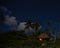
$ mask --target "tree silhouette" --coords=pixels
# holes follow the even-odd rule
[[[26,22],[25,25],[25,29],[23,30],[29,29],[27,30],[31,31],[30,28],[31,28],[32,20],[30,19],[26,21],[24,22]],[[26,36],[29,36],[33,33],[29,33],[31,34]]]
[[[49,30],[47,26],[45,29],[45,33],[48,33]]]
[[[47,22],[48,27],[49,26],[51,26],[51,21],[49,19]]]
[[[38,27],[40,27],[42,25],[36,22],[35,24],[35,28],[36,32],[38,31]]]
[[[51,25],[51,21],[49,19],[47,22],[47,26],[45,30],[46,33],[49,34],[51,34],[49,32],[52,27]]]
[[[25,29],[31,27],[32,20],[27,20],[25,25],[26,25]]]
[[[35,33],[34,31],[35,36],[38,36],[41,32],[41,31],[37,29],[41,26],[41,24],[37,22],[33,22],[33,24],[31,26],[32,29],[35,29]]]

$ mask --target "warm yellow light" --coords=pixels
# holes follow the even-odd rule
[[[39,38],[40,41],[43,41],[43,38]]]

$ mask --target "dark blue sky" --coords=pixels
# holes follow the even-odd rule
[[[1,6],[5,6],[7,8],[11,11],[12,11],[12,15],[16,16],[18,21],[24,21],[30,18],[35,21],[43,23],[42,24],[44,28],[46,26],[46,22],[49,18],[52,22],[52,25],[56,26],[58,28],[57,18],[60,16],[60,5],[59,1],[55,0],[51,1],[53,0],[47,1],[49,0],[44,0],[40,1],[36,0],[37,1],[33,0],[35,1],[29,0],[31,1],[27,0],[21,0],[23,1],[19,0],[2,0]]]

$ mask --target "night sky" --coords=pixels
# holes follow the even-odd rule
[[[60,15],[60,2],[56,0],[51,1],[53,0],[48,1],[48,0],[47,1],[45,0],[40,1],[36,0],[37,1],[33,0],[35,1],[29,0],[21,0],[23,1],[19,0],[2,0],[1,2],[1,6],[5,6],[5,7],[9,9],[7,10],[9,10],[13,13],[10,15],[16,16],[18,21],[21,21],[19,22],[27,20],[30,18],[34,21],[41,22],[42,24],[43,29],[45,26],[46,28],[46,21],[50,19],[52,21],[52,25],[58,27],[56,28],[60,27],[58,25],[57,19]],[[9,27],[5,27],[3,28],[7,28]]]

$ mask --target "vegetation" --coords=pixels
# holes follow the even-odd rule
[[[30,27],[33,29],[36,29],[34,30],[36,31],[31,33],[33,34],[28,36],[26,35],[24,30],[17,31],[15,30],[11,30],[4,32],[0,32],[0,48],[43,48],[43,46],[41,44],[44,42],[44,39],[42,43],[39,39],[40,34],[42,33],[46,33],[49,37],[49,39],[51,38],[51,34],[49,32],[49,27],[52,28],[50,19],[47,23],[48,26],[46,27],[44,31],[40,30],[38,30],[38,27],[42,25],[41,24],[36,22],[31,21],[33,20],[29,20],[25,22],[28,22],[24,25],[26,25],[26,28],[24,29],[26,29]],[[55,46],[58,48],[60,48],[60,44],[58,43],[60,43],[60,39],[59,39],[54,42],[53,40],[46,40],[47,46],[44,46],[44,47],[49,48],[53,48]],[[56,35],[56,31],[57,33],[56,27],[53,27],[52,31],[53,29],[53,34]],[[4,19],[1,15],[0,21],[2,21],[3,23]],[[19,24],[19,23],[20,22],[16,23]],[[1,18],[2,18],[2,19],[1,20]],[[44,36],[43,35],[43,37],[44,37]]]
[[[36,37],[35,39],[34,36],[28,36],[28,37],[23,33],[20,32],[22,31],[8,31],[4,33],[0,32],[0,48],[39,48],[43,46],[41,46],[42,42],[40,42],[39,38]],[[47,45],[48,44],[47,48],[48,47],[49,48],[49,47],[53,48],[55,44],[53,41],[48,41]],[[56,39],[56,44],[57,48],[59,48],[60,46],[60,39],[58,39],[57,41]]]

